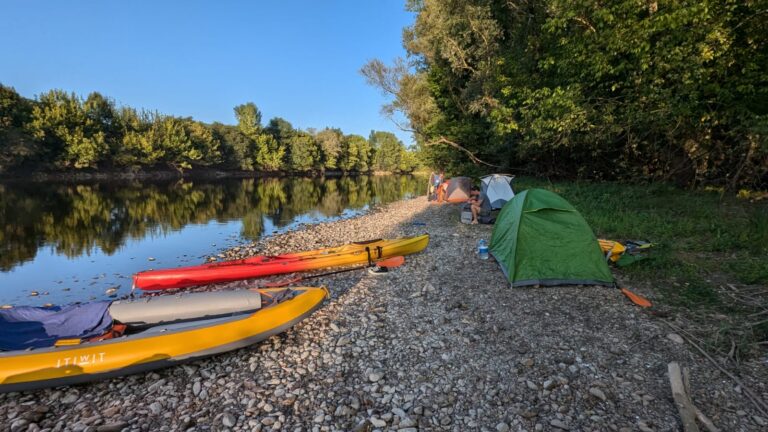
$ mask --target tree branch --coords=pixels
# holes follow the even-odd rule
[[[460,145],[442,136],[438,140],[431,142],[425,144],[425,146],[429,146],[441,144],[446,144],[457,149],[462,151],[466,153],[472,161],[476,164],[484,164],[484,165],[496,168],[502,168],[498,165],[491,164],[481,160],[468,150]]]

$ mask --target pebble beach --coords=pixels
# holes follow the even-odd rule
[[[288,331],[247,348],[174,367],[83,385],[0,395],[0,430],[21,431],[438,431],[681,431],[682,424],[671,394],[667,365],[674,360],[691,371],[691,399],[723,431],[768,431],[768,420],[752,406],[742,390],[655,316],[630,303],[618,290],[604,287],[566,287],[511,289],[494,259],[480,260],[475,252],[478,239],[490,239],[493,226],[460,224],[458,206],[430,204],[423,196],[378,207],[354,218],[312,225],[228,250],[215,260],[313,249],[368,239],[430,234],[430,245],[421,253],[406,257],[406,264],[381,275],[359,270],[310,280],[311,285],[327,285],[331,295],[320,310]],[[767,367],[756,360],[743,366],[752,374],[741,379],[756,393],[768,401]],[[653,299],[653,289],[636,288],[637,292]]]

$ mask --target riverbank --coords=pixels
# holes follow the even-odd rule
[[[7,182],[21,181],[28,182],[69,181],[80,182],[103,181],[191,179],[255,178],[308,177],[334,177],[368,175],[380,176],[400,174],[405,175],[424,175],[429,174],[423,172],[401,173],[395,173],[388,171],[371,171],[367,172],[331,170],[293,171],[259,171],[225,170],[209,168],[198,168],[182,171],[171,169],[143,169],[114,169],[83,171],[85,170],[41,172],[14,172],[0,173],[0,181]]]
[[[496,263],[478,260],[473,250],[479,238],[489,238],[493,227],[460,225],[456,206],[432,206],[421,197],[376,208],[356,218],[309,226],[228,251],[221,258],[309,249],[363,239],[430,233],[430,245],[424,252],[406,258],[406,264],[386,275],[352,272],[314,280],[329,287],[333,297],[314,315],[287,332],[246,349],[173,368],[86,385],[21,394],[0,395],[0,422],[13,430],[189,430],[351,430],[366,421],[360,430],[567,430],[659,431],[680,429],[679,415],[671,399],[666,366],[674,360],[691,369],[692,401],[724,431],[763,431],[768,421],[751,406],[742,390],[673,333],[661,320],[629,303],[618,290],[594,287],[510,289]],[[742,365],[744,383],[767,400],[766,368],[756,359]],[[642,287],[636,291],[656,301],[656,290]],[[687,323],[668,316],[673,323],[685,327]]]

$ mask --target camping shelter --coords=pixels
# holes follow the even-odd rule
[[[514,193],[511,187],[511,182],[514,176],[502,174],[492,174],[481,178],[482,191],[488,199],[488,202],[492,210],[500,209],[510,200],[514,197]]]
[[[447,183],[443,200],[445,201],[454,203],[467,201],[470,197],[471,181],[469,177],[457,177],[447,180],[446,183]]]
[[[577,210],[563,198],[552,192],[540,189],[530,189],[518,194],[504,206],[496,222],[490,245],[490,252],[498,262],[513,287],[536,285],[566,285],[570,284],[599,285],[614,285],[614,280],[596,238],[591,229]]]

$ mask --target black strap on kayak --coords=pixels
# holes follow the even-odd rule
[[[371,256],[371,252],[369,247],[367,246],[366,245],[365,250],[367,254],[368,264],[369,266],[373,266],[374,264],[374,262]]]
[[[377,246],[378,259],[382,259],[383,257],[383,247],[381,246]]]

